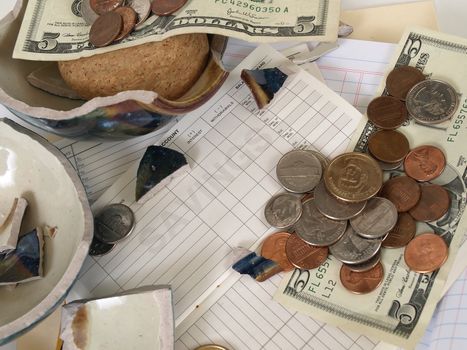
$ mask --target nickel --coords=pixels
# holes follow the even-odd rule
[[[135,218],[132,210],[127,206],[123,204],[112,204],[107,206],[97,214],[94,220],[95,230],[95,237],[102,242],[114,244],[126,238],[133,230],[135,226]]]
[[[303,193],[308,192],[314,189],[321,179],[322,175],[322,167],[320,161],[312,152],[303,150],[294,150],[285,154],[279,161],[276,168],[276,173],[279,181],[283,186],[287,190],[294,193]]]

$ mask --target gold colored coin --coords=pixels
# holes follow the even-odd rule
[[[324,178],[326,187],[330,193],[340,200],[347,202],[361,202],[369,199],[377,194],[381,188],[383,183],[383,173],[377,162],[367,154],[355,152],[342,154],[331,161],[325,172]]]

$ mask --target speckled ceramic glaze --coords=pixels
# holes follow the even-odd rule
[[[76,278],[86,257],[93,234],[93,220],[84,188],[68,160],[53,146],[44,139],[8,120],[0,120],[0,201],[12,201],[17,197],[24,197],[29,204],[24,217],[20,234],[29,232],[36,227],[46,225],[58,228],[54,238],[44,237],[44,275],[42,279],[21,284],[14,288],[7,286],[0,287],[0,345],[9,342],[32,327],[61,304]]]
[[[133,98],[116,103],[102,104],[95,108],[78,108],[86,102],[55,96],[29,85],[25,78],[29,73],[42,66],[44,62],[29,61],[12,59],[13,49],[28,0],[18,0],[15,9],[4,20],[0,21],[0,87],[3,91],[3,99],[0,93],[0,100],[10,111],[31,124],[50,132],[66,137],[95,136],[103,138],[123,139],[143,135],[156,130],[164,126],[175,116],[185,114],[197,108],[205,102],[215,93],[225,80],[228,74],[220,66],[217,62],[218,54],[212,53],[204,70],[199,79],[189,91],[179,99],[174,101],[159,97],[151,98],[151,94],[142,92],[140,96],[133,94]],[[224,47],[226,38],[219,36],[211,36],[211,49]],[[43,107],[42,110],[30,111],[26,106]],[[65,116],[60,115],[61,111],[74,111]]]

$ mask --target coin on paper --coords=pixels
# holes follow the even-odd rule
[[[213,344],[209,344],[207,345],[203,345],[194,349],[195,350],[230,350],[222,346]]]
[[[265,217],[267,222],[272,226],[278,228],[287,228],[295,224],[299,219],[302,214],[302,206],[300,197],[292,194],[286,193],[283,193],[276,195],[267,202],[265,209]]]
[[[289,191],[295,193],[303,193],[308,192],[314,189],[321,179],[322,175],[322,167],[320,161],[312,152],[303,150],[294,150],[285,154],[278,162],[276,169],[277,178],[284,188]]]
[[[267,237],[264,241],[262,245],[261,251],[261,255],[265,258],[275,261],[284,271],[291,271],[294,267],[288,259],[286,252],[286,245],[287,241],[291,234],[287,232],[279,232],[271,235]]]
[[[105,243],[100,241],[95,237],[94,237],[90,246],[89,253],[90,256],[94,256],[96,257],[105,255],[111,252],[115,246],[115,244]]]
[[[102,242],[107,243],[116,243],[127,237],[133,230],[135,226],[135,218],[132,210],[127,206],[123,204],[112,204],[103,208],[96,216],[94,220],[95,228],[95,237]]]

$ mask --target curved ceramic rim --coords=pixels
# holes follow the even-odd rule
[[[17,319],[3,326],[0,326],[0,345],[6,344],[29,330],[39,322],[53,312],[63,301],[73,285],[88,254],[89,247],[93,236],[93,218],[84,187],[80,179],[68,159],[54,146],[42,137],[10,120],[0,118],[0,123],[4,122],[16,132],[26,135],[39,144],[54,156],[61,164],[75,187],[84,216],[84,231],[83,236],[68,267],[61,278],[56,285],[42,301],[28,312]]]

